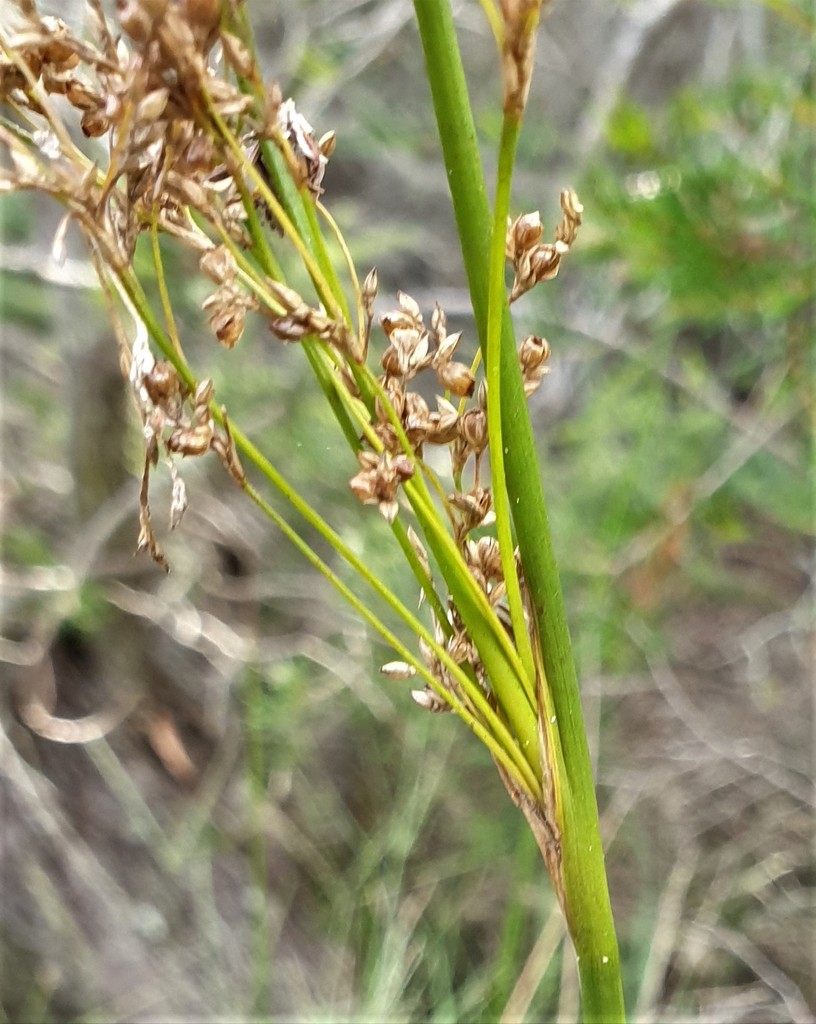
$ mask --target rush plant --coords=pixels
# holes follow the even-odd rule
[[[494,199],[489,203],[448,0],[416,0],[416,12],[478,333],[478,347],[469,362],[460,356],[461,332],[449,333],[444,309],[422,310],[409,294],[399,293],[391,310],[376,316],[377,270],[360,275],[324,200],[324,171],[336,143],[332,132],[318,138],[296,104],[263,78],[241,0],[118,0],[118,25],[107,22],[100,0],[87,0],[91,32],[81,39],[59,20],[40,16],[32,0],[19,0],[17,26],[2,36],[0,139],[8,156],[0,187],[50,194],[66,211],[54,244],[58,253],[71,224],[85,236],[118,339],[122,368],[141,420],[144,450],[137,547],[167,569],[148,500],[151,474],[167,470],[172,477],[171,529],[181,524],[188,501],[180,462],[215,454],[231,479],[333,585],[395,653],[382,672],[391,679],[411,679],[419,708],[454,712],[488,748],[505,789],[530,823],[577,954],[585,1020],[623,1019],[620,972],[579,693],[526,401],[548,374],[549,343],[542,337],[516,338],[509,305],[531,288],[555,277],[581,223],[582,207],[572,190],[561,194],[562,220],[548,241],[537,213],[511,214],[511,176],[531,78],[542,0],[482,0],[498,49],[505,98]],[[287,479],[283,469],[232,422],[205,375],[190,364],[164,270],[162,238],[196,252],[201,273],[212,285],[203,308],[217,343],[237,347],[248,315],[264,320],[271,344],[299,345],[350,449],[350,496],[385,518],[421,596],[419,613],[409,610]],[[146,235],[161,300],[153,307],[133,262],[139,238]],[[425,459],[430,447],[448,448],[451,471],[441,476]],[[305,540],[316,532],[333,550],[338,564],[330,564]],[[284,278],[295,256],[309,285],[296,290]],[[418,377],[434,380],[437,392],[433,405],[415,387]],[[386,606],[403,623],[399,636],[381,618]],[[344,255],[340,267],[330,260],[328,240]]]

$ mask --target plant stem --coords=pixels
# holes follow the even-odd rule
[[[490,253],[489,286],[485,365],[488,387],[488,405],[487,409],[493,502],[503,570],[514,635],[524,666],[530,694],[534,693],[535,677],[534,659],[528,631],[525,622],[520,586],[515,563],[510,505],[505,474],[505,442],[502,431],[501,357],[503,308],[505,304],[505,239],[515,153],[521,125],[518,118],[505,114],[502,126]]]
[[[552,697],[565,765],[561,783],[563,873],[568,927],[577,954],[585,1021],[620,1021],[624,1016],[618,949],[608,892],[593,781],[576,673],[533,438],[516,351],[512,322],[506,300],[503,305],[500,361],[501,414],[508,493],[526,579],[531,595],[541,640],[541,654]],[[472,113],[448,0],[415,0],[415,9],[477,327],[483,352],[487,355],[491,218]]]

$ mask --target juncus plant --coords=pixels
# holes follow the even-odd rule
[[[562,219],[549,239],[536,212],[510,216],[512,170],[531,77],[541,1],[482,0],[498,46],[505,102],[494,202],[488,199],[448,0],[416,0],[416,12],[479,338],[475,356],[466,358],[461,332],[450,333],[444,309],[423,310],[409,294],[399,292],[391,310],[375,318],[377,271],[361,275],[324,201],[324,173],[336,142],[332,132],[318,136],[293,101],[262,76],[241,0],[118,0],[116,23],[107,21],[100,0],[87,0],[90,31],[82,39],[58,19],[40,16],[32,0],[18,0],[17,24],[2,35],[0,138],[7,152],[0,188],[48,193],[66,209],[54,245],[58,253],[69,225],[77,226],[87,241],[118,339],[122,369],[141,419],[144,452],[137,547],[168,569],[148,502],[151,473],[171,474],[170,528],[179,527],[189,500],[179,465],[186,458],[217,456],[230,478],[329,580],[395,653],[382,672],[389,680],[410,680],[412,698],[422,710],[454,712],[488,748],[504,786],[527,820],[546,864],[576,952],[586,1021],[623,1019],[620,973],[579,694],[525,398],[543,384],[551,347],[542,337],[516,338],[509,305],[535,285],[554,278],[578,233],[583,208],[572,190],[561,194]],[[386,519],[420,594],[419,611],[410,610],[287,480],[281,468],[232,422],[209,381],[190,366],[164,270],[160,235],[194,252],[211,291],[202,306],[217,343],[236,348],[249,315],[265,320],[271,344],[300,345],[351,452],[350,496]],[[147,235],[161,299],[153,308],[133,264],[139,236]],[[296,290],[285,281],[280,258],[286,249],[301,262],[310,287]],[[303,538],[316,531],[352,573],[339,573]],[[447,448],[451,471],[441,476],[425,459],[430,448]],[[404,626],[398,636],[380,617],[386,605]],[[328,237],[343,256],[339,267],[329,258]],[[351,574],[364,584],[365,597],[347,582]]]

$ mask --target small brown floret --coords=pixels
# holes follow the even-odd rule
[[[357,456],[361,469],[350,482],[351,490],[365,504],[377,504],[381,513],[388,523],[393,523],[398,511],[397,492],[400,485],[413,476],[414,468],[412,461],[405,455],[392,456],[386,452],[379,454],[368,451],[360,451]]]

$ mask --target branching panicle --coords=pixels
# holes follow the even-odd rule
[[[427,537],[430,494],[414,486],[424,479],[441,498],[440,522],[445,520],[459,567],[492,608],[504,598],[504,584],[496,539],[472,534],[494,522],[491,492],[480,477],[489,439],[486,384],[457,356],[464,343],[462,331],[449,333],[446,312],[437,303],[427,323],[417,302],[404,291],[397,294],[397,307],[378,316],[386,342],[378,361],[383,374],[375,378],[367,366],[378,286],[375,269],[359,285],[352,265],[357,323],[351,324],[333,281],[308,257],[286,185],[262,157],[262,141],[277,146],[297,194],[313,204],[323,192],[326,164],[337,143],[333,131],[317,138],[311,125],[274,82],[265,85],[254,53],[240,33],[233,3],[222,8],[215,0],[118,0],[119,31],[108,26],[98,0],[91,0],[91,39],[80,39],[59,19],[40,17],[32,3],[21,3],[18,30],[4,40],[0,65],[0,96],[34,132],[0,126],[0,138],[10,158],[2,179],[3,189],[37,189],[51,194],[67,208],[59,243],[70,220],[86,235],[101,272],[115,282],[138,327],[125,367],[143,426],[145,452],[138,545],[167,567],[153,531],[147,496],[150,471],[164,455],[172,476],[171,527],[180,524],[188,500],[174,459],[216,453],[239,485],[247,485],[225,411],[214,406],[210,381],[196,384],[187,369],[155,238],[154,255],[172,341],[158,362],[151,353],[145,329],[162,348],[167,342],[139,298],[133,276],[133,256],[140,233],[165,234],[198,253],[201,273],[216,286],[201,305],[211,330],[222,346],[235,347],[252,312],[262,315],[279,341],[322,343],[321,366],[359,426],[361,447],[350,489],[365,504],[376,504],[388,524],[396,522],[402,492]],[[581,206],[572,192],[562,194],[563,220],[552,243],[543,243],[539,214],[525,214],[508,226],[507,255],[515,271],[511,302],[539,281],[553,277],[580,224]],[[303,297],[279,276],[260,273],[257,266],[276,267],[272,245],[253,224],[256,208],[305,258],[319,301]],[[489,689],[488,675],[453,599],[446,619],[435,618],[436,637],[456,662],[467,663]],[[523,89],[532,17],[538,4],[502,4],[506,51],[516,62],[516,89]],[[526,394],[532,394],[546,374],[549,346],[544,339],[529,337],[518,348]],[[102,167],[75,145],[70,128],[51,100],[64,96],[86,138],[108,140],[110,157]],[[448,447],[454,488],[447,494],[422,460],[426,446]],[[450,670],[430,647],[423,658],[445,693],[457,693]],[[413,549],[423,551],[416,568],[431,585],[431,566],[415,530],[411,529]],[[414,387],[419,376],[436,380],[433,401]],[[218,41],[228,75],[217,71],[213,56]],[[418,702],[429,707],[442,699],[438,692]]]
[[[545,789],[550,777],[537,699],[547,682],[531,657],[531,596],[507,524],[501,450],[492,421],[500,411],[496,376],[477,376],[478,358],[467,363],[465,332],[448,330],[448,316],[438,303],[428,315],[411,295],[398,291],[396,308],[375,315],[379,284],[376,269],[360,280],[343,236],[321,201],[336,137],[331,131],[320,136],[274,82],[265,83],[253,47],[241,29],[240,0],[118,0],[118,28],[107,25],[99,0],[89,0],[91,39],[81,39],[59,19],[40,17],[33,3],[20,1],[19,27],[1,40],[0,98],[13,114],[0,125],[0,142],[7,152],[0,191],[32,189],[52,195],[67,211],[54,247],[61,247],[70,222],[85,236],[113,311],[117,294],[136,327],[133,343],[117,328],[126,376],[141,420],[144,449],[137,546],[167,570],[147,502],[151,472],[166,462],[171,478],[170,529],[179,527],[189,502],[178,460],[215,454],[235,483],[294,541],[401,656],[382,669],[387,679],[420,679],[411,697],[422,709],[455,711],[487,745],[515,799],[545,820],[547,836],[560,836]],[[165,275],[160,236],[193,252],[210,290],[201,307],[209,329],[223,347],[235,348],[251,316],[266,322],[265,338],[302,346],[357,462],[349,487],[361,504],[375,506],[394,534],[420,589],[423,623],[405,608],[216,405],[211,381],[194,376]],[[563,217],[552,242],[544,242],[539,213],[522,215],[508,225],[505,252],[515,272],[509,302],[554,276],[576,237],[583,210],[573,191],[561,193]],[[238,451],[393,609],[417,638],[413,654],[336,575],[247,478]],[[540,1],[500,0],[506,111],[519,118],[527,96]],[[518,345],[518,358],[525,395],[533,394],[548,372],[549,343],[532,335]],[[133,262],[141,235],[148,233],[161,301],[158,313],[150,307]],[[284,279],[279,256],[283,250],[301,260],[306,285],[298,290]],[[321,222],[342,253],[342,278],[329,259]],[[428,455],[428,448],[448,448],[450,480]],[[501,265],[506,203],[494,233]],[[492,487],[483,477],[487,453],[492,450]],[[499,295],[505,301],[502,266]]]

